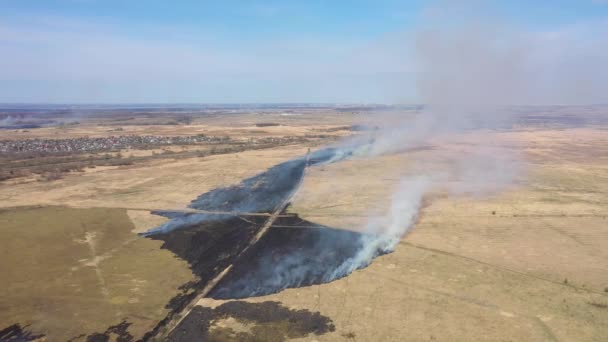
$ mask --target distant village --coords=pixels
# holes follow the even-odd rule
[[[51,154],[72,153],[82,153],[112,151],[135,148],[149,148],[172,145],[190,145],[202,143],[221,143],[231,139],[228,137],[211,137],[203,135],[187,136],[162,136],[146,135],[142,136],[132,135],[125,135],[121,136],[93,137],[84,137],[68,139],[41,139],[11,140],[0,140],[0,153],[4,154],[25,153],[47,153]]]

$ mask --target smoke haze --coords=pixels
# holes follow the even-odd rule
[[[381,156],[427,145],[439,140],[445,145],[467,132],[507,128],[513,125],[515,117],[510,106],[536,104],[593,103],[604,99],[603,94],[608,87],[608,69],[605,64],[608,60],[608,37],[605,23],[595,23],[554,32],[530,32],[509,24],[499,12],[486,8],[487,2],[471,1],[440,2],[428,9],[425,28],[415,33],[413,50],[418,64],[417,92],[425,108],[417,115],[394,119],[376,134],[369,152],[369,156]],[[521,174],[523,167],[519,151],[503,147],[500,142],[476,141],[465,152],[459,151],[443,155],[447,169],[435,170],[436,163],[418,162],[417,170],[423,170],[424,176],[404,177],[394,192],[388,217],[380,218],[371,216],[366,232],[377,234],[374,238],[364,237],[364,246],[357,255],[346,262],[336,271],[335,276],[342,276],[367,265],[379,254],[392,251],[399,240],[410,229],[419,213],[423,197],[430,191],[442,189],[453,195],[486,195],[495,193],[508,186]]]

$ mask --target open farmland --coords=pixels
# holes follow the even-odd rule
[[[222,153],[200,153],[216,147],[213,140],[184,145],[169,144],[175,153],[163,153],[159,146],[133,146],[98,152],[111,154],[110,160],[145,157],[128,164],[85,166],[81,172],[67,171],[55,179],[26,174],[0,182],[0,228],[3,255],[0,300],[2,333],[53,341],[101,338],[190,340],[198,338],[221,340],[388,340],[573,340],[602,341],[608,334],[608,253],[608,138],[605,124],[596,119],[601,108],[573,108],[535,110],[533,118],[523,115],[517,127],[460,133],[447,139],[435,139],[423,147],[372,157],[343,156],[333,163],[336,155],[317,152],[347,136],[373,134],[374,129],[358,130],[355,125],[377,126],[372,112],[326,110],[265,113],[245,112],[237,114],[194,117],[190,123],[177,125],[124,125],[120,136],[221,137]],[[356,241],[367,232],[370,216],[382,214],[389,209],[393,190],[404,176],[424,174],[429,166],[452,173],[454,159],[487,140],[521,152],[521,172],[509,186],[483,196],[438,187],[427,193],[416,222],[391,253],[379,255],[366,267],[327,282],[323,273],[310,275],[299,283],[269,282],[277,274],[259,265],[278,265],[296,252],[311,256],[306,260],[318,270],[350,257],[359,248]],[[8,132],[6,140],[106,137],[116,134],[116,118],[93,117],[68,127],[52,127]],[[181,221],[206,212],[224,212],[212,221],[188,225]],[[172,222],[182,228],[151,236],[137,235]],[[588,111],[592,120],[574,123],[562,118]],[[49,157],[80,158],[92,152]],[[258,242],[252,238],[263,229],[267,230]],[[241,284],[256,284],[256,294]],[[319,250],[318,237],[327,244]]]

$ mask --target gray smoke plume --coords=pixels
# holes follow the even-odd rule
[[[2,119],[0,119],[0,127],[11,126],[13,125],[18,121],[9,115]]]
[[[419,176],[402,180],[399,187],[393,195],[389,214],[385,217],[377,217],[370,219],[367,230],[370,234],[365,234],[360,236],[362,246],[354,256],[344,262],[331,273],[330,279],[332,280],[345,276],[358,269],[366,266],[378,255],[392,252],[408,229],[412,226],[416,219],[422,203],[422,199],[430,184],[428,177]]]
[[[387,127],[378,132],[366,153],[370,156],[378,156],[405,151],[441,140],[444,145],[468,132],[511,128],[516,117],[512,108],[517,105],[562,104],[588,104],[608,102],[608,70],[605,66],[608,56],[608,24],[600,22],[563,28],[550,32],[533,32],[513,26],[483,1],[441,1],[427,10],[425,29],[416,32],[414,50],[419,68],[417,86],[424,108],[418,115],[396,120],[392,116]],[[445,154],[447,170],[434,170],[435,165],[419,163],[419,168],[425,171],[425,176],[405,177],[395,190],[389,215],[383,218],[372,217],[369,221],[368,232],[378,234],[372,238],[365,236],[365,247],[335,271],[336,278],[369,264],[374,257],[393,250],[399,240],[414,224],[422,199],[428,191],[439,188],[447,190],[452,194],[482,195],[499,191],[514,181],[522,171],[522,163],[517,149],[503,147],[500,142],[486,141],[469,144],[467,151]]]
[[[425,29],[416,32],[412,51],[418,62],[418,94],[425,107],[413,115],[387,117],[377,112],[379,130],[362,137],[348,140],[338,147],[322,150],[316,153],[325,156],[319,165],[351,158],[376,158],[439,143],[443,147],[462,142],[462,138],[512,127],[516,118],[512,105],[554,103],[587,103],[597,101],[608,84],[608,71],[596,56],[608,56],[603,46],[573,40],[573,46],[580,48],[575,54],[560,47],[562,43],[572,41],[571,35],[563,33],[528,32],[509,25],[500,17],[490,18],[473,7],[480,2],[451,2],[431,8]],[[370,264],[376,256],[393,251],[403,237],[414,224],[420,212],[425,195],[436,190],[448,191],[452,196],[492,194],[511,184],[521,174],[522,166],[518,150],[487,139],[468,140],[465,148],[430,153],[434,159],[417,161],[418,175],[403,177],[393,193],[388,214],[379,216],[371,212],[364,232],[356,237],[337,234],[321,235],[305,249],[293,249],[276,259],[273,254],[260,260],[233,282],[217,290],[218,298],[242,297],[272,293],[285,288],[335,280]],[[332,253],[337,245],[344,247],[346,258],[321,263],[310,260]],[[219,201],[209,193],[196,201],[210,199],[213,204]],[[585,92],[576,91],[576,84],[584,84]],[[597,34],[596,44],[607,39]],[[277,166],[277,172],[284,174],[283,166]],[[256,206],[248,209],[260,210],[256,196]],[[375,174],[381,177],[383,170],[377,169]],[[293,184],[293,177],[288,177],[287,184]],[[597,73],[589,72],[594,67]]]
[[[387,118],[382,130],[378,131],[366,155],[373,157],[396,153],[433,144],[439,139],[445,145],[455,142],[465,134],[475,131],[503,129],[511,127],[515,117],[507,105],[528,103],[534,99],[536,82],[531,78],[535,60],[529,52],[530,39],[510,29],[480,22],[475,10],[470,8],[458,8],[457,14],[465,16],[455,21],[446,14],[454,9],[455,2],[451,2],[448,7],[434,7],[428,19],[429,27],[416,33],[414,50],[419,66],[417,83],[419,95],[425,106],[417,115],[402,118]],[[518,152],[489,141],[482,143],[469,143],[465,153],[456,151],[438,155],[433,162],[418,161],[418,169],[424,171],[424,176],[412,176],[404,177],[394,192],[389,213],[386,217],[370,217],[366,231],[372,235],[363,235],[364,247],[354,256],[343,263],[334,273],[337,278],[367,265],[378,255],[392,251],[400,240],[416,221],[425,194],[438,189],[447,190],[453,195],[479,195],[495,192],[512,183],[521,170]],[[446,166],[440,170],[436,169],[438,164]]]

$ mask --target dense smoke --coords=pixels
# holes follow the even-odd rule
[[[508,25],[501,17],[491,18],[472,7],[459,7],[457,2],[449,2],[447,6],[437,6],[429,10],[425,28],[415,33],[411,50],[418,63],[417,83],[420,100],[425,106],[414,115],[399,116],[376,113],[378,130],[362,137],[345,141],[339,147],[320,150],[312,155],[323,156],[318,164],[334,163],[349,158],[374,158],[438,144],[443,147],[462,143],[462,139],[486,132],[511,128],[517,118],[513,109],[517,105],[552,103],[593,102],[599,90],[608,84],[606,68],[599,68],[596,74],[587,72],[591,66],[600,67],[595,56],[607,56],[602,50],[594,49],[592,44],[583,44],[579,55],[560,49],[563,33],[552,34],[522,31]],[[214,295],[220,298],[242,297],[272,293],[286,288],[331,281],[368,265],[379,255],[392,252],[419,216],[424,197],[431,192],[444,191],[453,196],[493,194],[512,184],[521,173],[523,164],[512,141],[507,148],[499,142],[480,138],[466,141],[466,148],[441,151],[431,154],[434,159],[418,160],[416,170],[407,169],[412,176],[404,176],[394,190],[388,214],[380,216],[370,212],[364,231],[353,235],[320,233],[328,229],[320,226],[307,245],[276,253],[272,251],[260,252],[240,273],[236,273],[215,290]],[[268,172],[244,181],[239,188],[220,189],[202,196],[193,203],[193,207],[231,210],[268,211],[289,192],[296,191],[303,173],[302,158],[273,167]],[[197,215],[174,220],[152,232],[167,231],[209,218]],[[268,188],[259,188],[260,193],[248,197],[252,187],[247,186],[272,177],[285,185],[276,187],[271,181]],[[571,94],[572,87],[582,83],[588,91],[577,97]],[[384,170],[378,168],[375,175],[381,177]],[[217,207],[217,203],[230,205],[224,208]]]
[[[433,9],[430,23],[439,21],[443,24],[416,33],[414,50],[420,69],[417,81],[419,94],[425,106],[417,115],[400,118],[388,117],[381,131],[377,132],[367,154],[372,157],[401,152],[418,147],[434,144],[439,139],[445,145],[455,142],[465,134],[474,130],[492,130],[510,127],[514,118],[507,105],[526,102],[530,94],[530,56],[526,55],[525,45],[517,36],[504,29],[492,28],[477,23],[474,16],[461,20],[453,26],[439,7]],[[333,274],[337,278],[369,264],[377,255],[393,251],[399,241],[414,224],[419,213],[424,196],[431,191],[446,190],[455,195],[476,195],[492,193],[511,183],[521,169],[517,151],[507,149],[496,143],[485,141],[483,145],[470,144],[465,152],[457,151],[438,155],[443,168],[437,169],[437,159],[434,163],[418,161],[418,170],[424,170],[424,175],[409,176],[402,178],[392,197],[390,210],[386,217],[371,216],[367,225],[367,232],[371,235],[362,235],[363,246],[356,255],[344,262]]]
[[[587,23],[550,32],[534,32],[511,25],[498,11],[492,10],[484,1],[441,1],[427,11],[424,28],[415,33],[413,50],[418,66],[417,90],[424,108],[418,115],[401,119],[387,118],[383,129],[377,133],[367,153],[373,157],[405,151],[441,140],[444,145],[454,142],[468,132],[511,128],[517,118],[513,106],[552,104],[591,104],[606,101],[605,90],[608,86],[608,69],[604,66],[608,57],[608,26],[604,23]],[[418,160],[418,169],[424,170],[425,176],[405,177],[395,191],[388,217],[381,219],[374,217],[369,219],[368,232],[378,234],[373,238],[366,237],[364,246],[356,255],[345,262],[334,274],[338,277],[369,264],[376,255],[394,250],[397,242],[414,223],[422,200],[427,192],[439,189],[446,190],[455,195],[484,195],[498,191],[511,184],[523,170],[518,149],[506,148],[498,141],[469,142],[466,152],[454,152],[443,155],[446,169],[436,170],[436,166]]]

